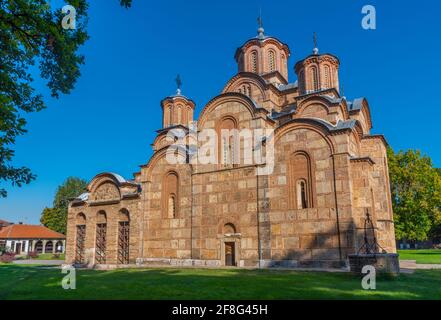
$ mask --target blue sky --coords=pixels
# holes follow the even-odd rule
[[[17,189],[5,184],[10,194],[7,199],[0,199],[0,218],[16,222],[38,223],[41,211],[51,205],[56,188],[69,176],[77,176],[89,180],[96,174],[107,171],[116,172],[128,178],[147,162],[152,153],[150,145],[161,125],[161,109],[159,103],[162,98],[175,92],[174,78],[179,72],[184,80],[183,93],[197,102],[197,113],[213,97],[220,93],[224,84],[238,71],[233,56],[235,49],[248,39],[256,35],[256,19],[261,6],[267,35],[276,36],[290,46],[292,53],[290,60],[290,82],[297,80],[292,68],[296,62],[312,52],[312,33],[317,31],[319,51],[333,53],[341,59],[340,81],[348,98],[367,97],[370,103],[375,133],[383,133],[395,150],[412,148],[419,149],[433,158],[435,165],[441,168],[441,147],[439,129],[441,114],[441,103],[438,96],[441,68],[440,5],[439,1],[367,1],[349,0],[331,1],[250,1],[149,1],[135,0],[131,10],[120,8],[118,0],[93,0],[90,7],[88,31],[91,37],[82,50],[86,57],[86,64],[82,68],[82,75],[72,93],[57,100],[48,97],[44,82],[36,79],[35,86],[46,95],[47,109],[39,113],[27,115],[29,133],[17,139],[15,164],[29,166],[38,177],[32,184]],[[368,4],[375,5],[377,12],[377,29],[367,31],[361,28],[361,8]]]

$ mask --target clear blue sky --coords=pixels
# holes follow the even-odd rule
[[[256,19],[261,6],[266,34],[278,37],[290,46],[292,53],[290,60],[290,81],[296,80],[293,70],[294,63],[312,52],[312,32],[317,31],[320,51],[338,55],[341,61],[340,81],[344,86],[345,95],[350,99],[364,96],[369,99],[374,125],[374,133],[383,133],[394,149],[416,148],[431,156],[437,166],[441,167],[441,137],[440,133],[441,105],[439,97],[441,62],[439,56],[441,52],[441,4],[437,1],[368,1],[350,0],[328,1],[269,1],[156,1],[134,0],[133,8],[127,11],[119,6],[119,0],[92,0],[90,8],[89,31],[91,38],[82,49],[87,60],[75,89],[72,93],[57,100],[46,98],[48,108],[41,112],[27,116],[29,133],[17,140],[15,164],[29,166],[38,177],[32,184],[18,189],[6,185],[10,197],[0,200],[0,219],[38,223],[42,208],[51,205],[56,188],[69,176],[77,176],[89,180],[97,173],[111,171],[130,178],[152,155],[150,144],[161,125],[161,109],[159,103],[162,98],[175,92],[174,79],[179,72],[184,80],[183,93],[197,102],[197,112],[213,97],[220,93],[224,85],[238,70],[233,58],[235,49],[248,39],[256,35]],[[361,8],[367,4],[375,5],[377,12],[377,30],[367,31],[361,28]],[[35,85],[47,95],[44,82],[37,79]]]

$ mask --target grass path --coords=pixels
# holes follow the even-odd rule
[[[59,269],[52,269],[24,266],[1,265],[0,270],[0,300],[7,299],[153,299],[295,299],[441,299],[441,271],[419,271],[411,275],[402,275],[393,279],[377,279],[377,291],[366,291],[361,289],[361,279],[346,273],[328,273],[260,270],[255,271],[234,269],[222,270],[192,269],[141,269],[108,271],[82,270],[77,271],[77,290],[62,290],[61,281],[64,276]]]

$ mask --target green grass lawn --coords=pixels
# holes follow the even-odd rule
[[[77,290],[62,290],[61,281],[64,276],[59,269],[30,266],[0,265],[0,300],[9,299],[136,299],[285,299],[441,299],[441,271],[418,271],[414,274],[404,275],[390,279],[377,279],[377,291],[362,291],[360,278],[347,273],[329,273],[285,271],[225,269],[221,270],[205,269],[141,269],[106,271],[88,270],[77,270]]]
[[[31,260],[65,260],[65,254],[60,254],[60,257],[58,258],[54,258],[54,254],[50,253],[46,254],[39,254],[37,258]],[[16,257],[16,260],[26,260],[28,259],[27,256],[23,255],[24,256],[20,256]]]
[[[398,252],[400,256],[400,260],[416,260],[418,264],[441,264],[441,250],[431,249],[427,250],[402,250],[398,251]]]
[[[54,254],[50,253],[51,254],[41,254],[35,259],[33,260],[65,260],[65,254],[60,254],[60,257],[58,258],[53,258]]]

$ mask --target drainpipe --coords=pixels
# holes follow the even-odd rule
[[[343,263],[342,255],[341,238],[340,226],[339,215],[338,201],[336,183],[336,177],[335,158],[335,154],[333,154],[332,156],[331,154],[333,165],[333,173],[334,193],[335,203],[336,215],[337,231],[338,237],[339,257],[340,263]]]
[[[259,176],[256,171],[256,201],[257,207],[256,205],[257,221],[257,227],[258,247],[258,265],[259,269],[261,269],[262,251],[261,241],[260,236],[260,226],[259,207]],[[258,167],[256,165],[255,169],[257,172]]]
[[[190,258],[192,261],[193,264],[193,216],[194,210],[193,211],[194,201],[193,196],[194,198],[193,189],[193,166],[194,165],[190,164],[190,171],[191,169],[190,176],[191,180],[190,181],[191,202],[191,208],[190,215],[191,213],[190,220],[190,227],[191,233],[190,248],[191,252],[190,253]]]

